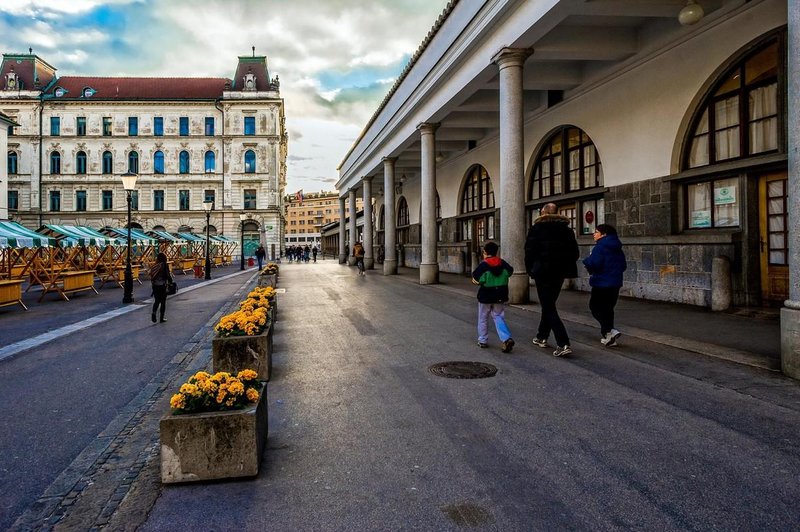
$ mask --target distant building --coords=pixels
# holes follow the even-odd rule
[[[206,232],[206,220],[202,205],[206,200],[215,202],[208,231],[245,241],[245,251],[250,255],[260,241],[279,245],[283,240],[283,205],[288,137],[285,128],[284,103],[280,95],[278,78],[270,78],[265,56],[239,56],[234,78],[57,76],[56,69],[35,54],[4,54],[0,70],[0,110],[19,126],[8,129],[8,180],[2,178],[2,207],[7,201],[8,217],[33,229],[45,223],[123,227],[127,224],[127,203],[120,176],[129,171],[139,175],[134,193],[132,227],[153,230]]]
[[[284,196],[285,214],[285,245],[320,245],[321,234],[320,230],[323,225],[334,222],[338,222],[340,218],[338,193],[334,191],[328,192],[323,191],[318,193],[292,194]],[[357,210],[361,210],[362,200],[357,200]],[[349,215],[349,206],[346,206],[346,215]]]

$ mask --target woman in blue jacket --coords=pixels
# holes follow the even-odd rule
[[[626,269],[627,265],[621,243],[613,226],[606,224],[599,224],[594,232],[595,245],[590,254],[583,262],[590,275],[591,295],[589,305],[592,315],[600,324],[602,337],[600,341],[604,346],[611,347],[617,345],[617,340],[621,334],[614,326],[614,309],[618,299],[619,291],[623,284],[623,273]]]

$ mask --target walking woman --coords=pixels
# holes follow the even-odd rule
[[[160,306],[160,322],[166,322],[165,311],[167,292],[167,284],[173,282],[165,253],[159,253],[156,258],[156,262],[150,269],[150,276],[152,289],[155,300],[152,308],[151,319],[154,324],[156,321],[156,313]]]
[[[592,314],[601,326],[601,344],[607,347],[617,346],[617,340],[621,334],[614,326],[614,309],[618,299],[620,289],[623,284],[623,273],[627,268],[626,260],[621,243],[613,226],[606,224],[599,224],[593,234],[595,245],[589,256],[582,261],[590,275],[591,294],[589,305]]]

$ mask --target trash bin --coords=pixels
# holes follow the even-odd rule
[[[204,276],[203,271],[203,267],[201,264],[197,263],[198,264],[195,264],[193,269],[194,271],[194,277],[197,278],[201,278]]]
[[[248,257],[248,267],[253,267],[255,263],[254,264],[254,260],[251,256],[249,259]]]

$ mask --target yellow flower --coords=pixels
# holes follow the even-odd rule
[[[237,376],[238,379],[246,381],[253,380],[257,377],[257,372],[251,369],[246,369],[239,372]]]
[[[196,385],[188,383],[184,383],[180,389],[180,393],[191,396],[200,396],[200,391]]]
[[[170,406],[174,409],[182,409],[186,407],[185,398],[181,393],[177,394],[174,394],[171,398],[170,402]]]
[[[258,391],[252,388],[248,388],[246,392],[246,396],[249,402],[255,402],[259,399],[259,395]]]

